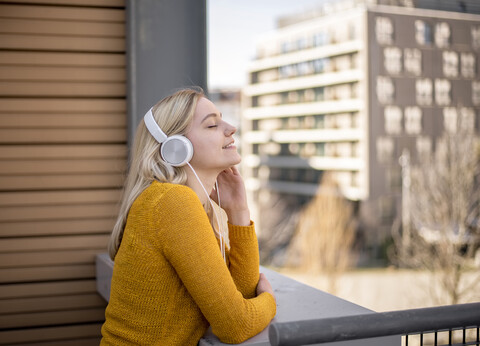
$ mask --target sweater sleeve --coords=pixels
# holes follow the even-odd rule
[[[268,293],[263,293],[256,297],[249,299],[245,299],[237,287],[222,257],[209,221],[197,196],[190,188],[183,186],[178,186],[166,193],[162,199],[162,207],[157,210],[158,216],[156,220],[159,233],[158,238],[165,255],[175,269],[186,288],[210,324],[214,333],[222,342],[231,343],[239,343],[257,334],[267,326],[276,313],[276,305],[274,297]]]
[[[259,278],[259,260],[258,243],[253,222],[252,222],[250,226],[239,226],[228,224],[229,228],[230,249],[229,260],[229,267],[231,275],[238,289],[243,295],[246,298],[251,298],[256,296],[256,289]]]

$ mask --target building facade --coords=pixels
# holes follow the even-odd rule
[[[388,239],[392,223],[400,215],[401,181],[400,156],[405,148],[414,156],[434,149],[436,139],[446,130],[452,129],[458,116],[467,119],[472,128],[478,128],[479,98],[478,62],[480,15],[416,8],[412,2],[404,1],[393,6],[355,1],[280,20],[278,29],[260,38],[257,47],[258,53],[249,70],[250,84],[244,89],[245,101],[243,132],[244,173],[247,179],[247,188],[252,201],[256,201],[259,215],[272,206],[276,199],[289,200],[291,210],[297,209],[316,193],[319,180],[324,172],[332,172],[346,198],[357,202],[365,243],[376,247]],[[428,1],[417,3],[424,8]]]

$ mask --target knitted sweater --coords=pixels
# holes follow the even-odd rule
[[[229,226],[230,249],[227,264],[223,259],[214,233],[200,200],[192,189],[181,185],[161,183],[155,181],[136,199],[129,212],[121,245],[115,258],[110,298],[105,314],[106,320],[102,328],[102,345],[196,345],[210,324],[214,333],[224,343],[239,343],[257,334],[267,326],[276,313],[275,300],[271,294],[265,292],[256,297],[256,287],[259,277],[259,262],[258,247],[253,223],[249,226]]]

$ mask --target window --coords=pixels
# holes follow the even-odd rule
[[[460,111],[461,119],[461,124],[462,129],[473,132],[475,128],[475,110],[472,108],[467,107],[463,107]]]
[[[431,34],[431,29],[430,24],[427,23],[421,20],[416,20],[415,23],[415,38],[417,43],[423,46],[428,45],[430,45],[432,41]]]
[[[422,66],[421,65],[422,58],[421,51],[418,49],[412,48],[414,49],[406,48],[405,47],[404,54],[404,60],[405,70],[410,73],[417,76],[421,74],[422,70]]]
[[[386,106],[384,112],[385,128],[385,132],[388,134],[393,135],[397,135],[401,133],[402,125],[402,112],[400,108],[401,107],[393,106]]]
[[[440,22],[435,25],[435,44],[440,48],[444,48],[449,46],[450,42],[450,38],[451,34],[450,27],[448,24],[444,22]]]
[[[449,133],[455,133],[460,128],[465,131],[474,131],[475,127],[475,112],[473,108],[463,107],[459,110],[453,107],[449,107],[443,109],[444,123],[444,129]]]
[[[474,105],[480,105],[480,81],[473,81],[472,84],[472,101]]]
[[[458,69],[459,61],[457,52],[451,51],[444,51],[443,54],[443,74],[447,77],[457,77],[458,75]]]
[[[416,142],[416,149],[420,159],[429,156],[431,152],[432,148],[432,142],[431,138],[427,137],[419,136],[421,137],[417,137]]]
[[[306,89],[304,93],[304,101],[307,102],[311,102],[315,101],[315,93],[313,89]]]
[[[472,47],[475,49],[479,49],[480,47],[480,25],[476,25],[478,26],[473,26],[471,29]]]
[[[422,127],[422,113],[420,108],[415,106],[411,107],[406,107],[405,110],[405,129],[406,133],[414,135],[418,135],[421,131]]]
[[[392,161],[393,161],[394,151],[394,142],[392,138],[386,137],[378,137],[376,140],[376,145],[377,161],[383,163],[388,163]]]
[[[395,90],[393,82],[391,78],[383,76],[377,76],[376,91],[379,102],[384,104],[392,102],[394,98],[394,94]]]
[[[312,70],[312,64],[308,62],[300,62],[302,63],[298,63],[297,68],[298,74],[299,76],[306,75],[310,74]]]
[[[437,105],[443,106],[448,105],[451,103],[451,98],[450,94],[451,88],[451,83],[449,80],[443,79],[436,79],[435,82],[435,98]]]
[[[444,124],[444,128],[446,132],[451,133],[455,133],[457,130],[457,112],[456,108],[450,107],[448,107],[443,109]]]
[[[302,50],[306,49],[308,45],[307,44],[307,39],[303,37],[302,37],[296,40],[296,46],[297,50]]]
[[[317,101],[321,101],[325,100],[325,91],[323,87],[317,87],[319,88],[315,88],[314,93],[315,91],[315,100]]]
[[[400,48],[394,47],[387,47],[385,48],[384,49],[384,66],[386,71],[391,74],[397,74],[401,73],[402,69],[402,52]]]
[[[314,35],[313,40],[314,46],[321,46],[329,44],[329,36],[327,32],[319,32]]]
[[[431,79],[427,78],[423,78],[425,79],[420,79],[416,80],[415,86],[416,90],[416,100],[419,105],[431,105],[432,103],[432,96],[433,88]]]
[[[352,98],[352,88],[350,84],[341,84],[334,87],[335,93],[335,99],[343,100]]]
[[[461,73],[464,78],[475,78],[476,72],[476,61],[475,57],[473,53],[461,53]]]
[[[313,68],[315,72],[316,73],[320,73],[331,70],[330,69],[330,59],[328,58],[321,58],[313,61]]]
[[[391,19],[386,17],[376,17],[375,25],[375,29],[377,41],[380,44],[392,44],[393,40],[394,30],[393,24]]]

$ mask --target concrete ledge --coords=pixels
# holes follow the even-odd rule
[[[275,292],[277,303],[277,315],[272,322],[287,322],[325,318],[357,315],[375,312],[316,289],[298,282],[267,268],[261,267],[260,271],[265,273]],[[96,258],[97,289],[99,293],[105,300],[109,301],[110,291],[110,285],[113,268],[113,263],[107,254],[99,254]],[[398,346],[402,343],[400,336],[389,336],[369,339],[321,344],[325,346]],[[268,337],[268,327],[259,334],[241,344],[246,345],[266,346],[270,345]],[[209,329],[199,343],[199,346],[222,345],[228,345],[219,341],[217,337]]]

